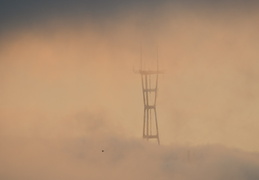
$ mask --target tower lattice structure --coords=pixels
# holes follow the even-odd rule
[[[144,107],[143,128],[143,139],[149,140],[152,139],[157,140],[157,143],[160,144],[159,131],[158,127],[157,114],[156,105],[157,101],[158,87],[158,75],[162,73],[158,68],[158,60],[157,62],[157,66],[156,70],[143,70],[141,64],[141,68],[138,73],[141,75],[141,80],[143,97]]]

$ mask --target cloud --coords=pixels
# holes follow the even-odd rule
[[[173,178],[186,180],[193,179],[204,179],[223,180],[231,178],[239,180],[253,180],[258,179],[259,157],[258,153],[249,153],[234,149],[229,149],[222,146],[200,146],[194,147],[178,146],[158,146],[154,144],[134,139],[127,139],[110,136],[103,137],[99,135],[92,138],[54,139],[17,139],[2,141],[2,147],[0,151],[1,165],[0,178],[13,180],[18,179],[72,179],[116,179],[120,178],[127,179],[171,179]]]
[[[37,134],[37,130],[32,131],[42,126],[49,127],[56,137],[63,127],[63,120],[80,112],[98,112],[107,116],[111,123],[120,125],[128,137],[139,137],[142,129],[142,117],[143,106],[139,76],[133,73],[133,67],[138,68],[140,56],[140,44],[142,44],[142,51],[143,61],[147,64],[155,64],[158,46],[160,64],[161,68],[165,70],[166,74],[160,76],[159,86],[158,111],[159,126],[162,143],[168,144],[173,143],[199,144],[218,143],[251,151],[258,151],[259,147],[255,141],[258,136],[258,86],[256,82],[259,78],[258,71],[258,34],[256,21],[258,16],[257,11],[252,11],[248,14],[237,12],[235,17],[231,14],[224,14],[215,16],[214,12],[178,10],[173,12],[169,5],[156,19],[148,19],[145,15],[128,13],[110,23],[102,23],[98,26],[90,21],[86,21],[82,24],[69,21],[56,20],[36,26],[29,26],[25,28],[19,28],[2,38],[0,46],[0,58],[1,112],[2,134],[9,135],[31,136]],[[41,137],[51,133],[47,131],[42,131]],[[83,115],[81,119],[89,117]]]
[[[108,0],[110,1],[102,0],[95,1],[93,0],[80,1],[62,0],[64,1],[57,0],[51,1],[47,0],[43,1],[44,0],[30,1],[26,0],[22,2],[17,1],[13,2],[8,1],[1,1],[0,12],[0,22],[1,26],[0,33],[3,34],[16,28],[34,25],[38,25],[39,22],[47,22],[53,19],[64,19],[74,21],[79,21],[80,18],[82,23],[87,18],[98,24],[101,23],[114,20],[114,18],[119,18],[126,13],[140,13],[145,14],[148,18],[152,19],[160,15],[164,7],[173,7],[176,9],[198,9],[208,11],[215,11],[216,14],[226,13],[240,11],[250,11],[258,8],[258,2],[253,0],[230,0],[224,1],[202,0],[195,1],[189,0],[175,0],[171,1],[167,0],[158,1],[150,0],[133,1],[127,0]]]
[[[1,143],[0,156],[0,179],[156,179],[258,179],[258,153],[259,147],[257,142],[258,136],[258,78],[258,27],[256,23],[258,18],[258,11],[252,11],[248,14],[241,11],[231,12],[226,11],[222,14],[199,9],[173,8],[169,5],[162,8],[159,15],[150,17],[146,11],[125,12],[110,21],[97,21],[93,18],[83,18],[76,21],[64,19],[53,19],[18,28],[1,36],[0,49],[0,84],[1,88],[0,117],[0,139]],[[139,77],[132,72],[133,67],[138,68],[140,56],[140,44],[142,44],[142,57],[146,64],[155,64],[158,47],[160,66],[167,73],[159,77],[158,120],[162,146],[140,140],[142,128],[143,104]]]

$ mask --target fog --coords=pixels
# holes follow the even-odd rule
[[[258,53],[259,43],[258,11],[251,9],[250,11],[233,9],[226,11],[214,10],[210,8],[201,9],[197,8],[192,9],[168,5],[161,7],[155,12],[136,9],[124,12],[101,21],[85,16],[69,19],[56,17],[24,26],[18,26],[1,34],[0,51],[0,163],[0,179],[156,179],[258,179],[259,157],[258,158],[259,144],[257,140],[259,135],[258,110],[259,105],[258,84],[259,73]],[[161,69],[166,72],[160,76],[157,107],[161,146],[141,139],[142,130],[143,106],[140,79],[139,75],[133,72],[139,68],[141,53],[145,67],[152,68],[157,58],[157,52]]]
[[[160,146],[143,141],[137,140],[121,139],[117,137],[112,137],[100,138],[100,135],[91,137],[93,138],[63,139],[17,139],[2,143],[4,145],[1,149],[1,171],[0,169],[1,179],[84,179],[116,179],[120,178],[125,179],[181,179],[185,180],[192,179],[231,179],[243,180],[244,179],[254,180],[258,179],[259,155],[245,152],[235,149],[228,149],[224,147],[215,145],[211,146],[184,147],[180,146]]]

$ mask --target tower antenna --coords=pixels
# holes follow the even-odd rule
[[[159,132],[158,127],[157,114],[156,105],[157,101],[158,83],[158,75],[162,73],[164,73],[163,72],[159,70],[158,53],[158,48],[157,51],[157,55],[156,62],[157,60],[156,67],[157,65],[156,70],[149,70],[143,69],[142,51],[142,47],[141,46],[140,69],[138,72],[139,73],[141,77],[141,81],[143,97],[144,107],[143,128],[143,139],[144,139],[148,140],[153,139],[157,140],[157,143],[160,144]]]

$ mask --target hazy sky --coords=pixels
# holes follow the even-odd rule
[[[257,1],[211,1],[200,0],[196,1],[187,0],[181,1],[115,1],[65,1],[1,1],[0,8],[0,144],[0,178],[7,179],[60,179],[102,179],[106,177],[112,179],[121,178],[126,173],[128,180],[133,177],[169,179],[200,179],[204,177],[212,179],[258,179],[259,123],[259,53],[259,7]],[[140,48],[145,66],[152,66],[156,60],[158,48],[160,66],[166,73],[160,76],[157,107],[161,146],[142,142],[143,108],[140,77],[132,71],[139,68]],[[150,165],[140,171],[145,161]],[[101,149],[105,149],[106,155],[100,154]],[[98,173],[98,166],[104,174]],[[226,171],[229,167],[233,167],[230,171]]]
[[[93,18],[106,18],[115,15],[119,16],[127,11],[134,12],[134,10],[141,9],[141,11],[155,11],[163,6],[167,6],[169,4],[176,6],[186,7],[193,8],[208,8],[216,10],[220,10],[239,9],[254,8],[258,6],[258,1],[252,0],[217,0],[219,1],[211,0],[171,0],[173,1],[165,0],[156,1],[154,0],[107,0],[87,0],[83,1],[63,0],[64,1],[56,0],[37,0],[33,1],[29,0],[21,1],[12,1],[4,0],[1,1],[0,14],[1,29],[5,29],[7,27],[11,25],[28,23],[35,22],[39,23],[39,21],[50,19],[56,17],[65,17],[70,18],[74,16],[78,17],[83,16],[89,16]]]

